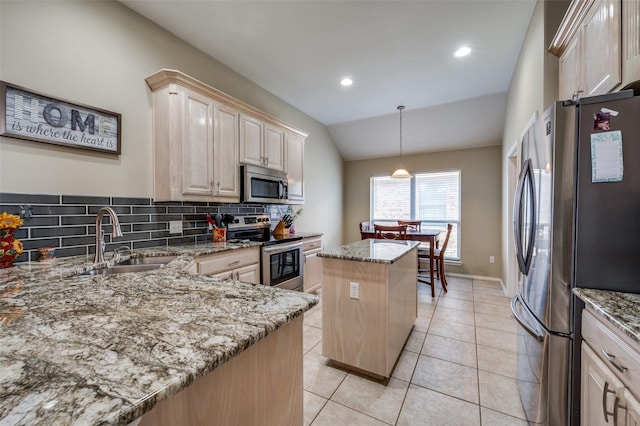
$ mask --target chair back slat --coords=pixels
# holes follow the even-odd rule
[[[375,238],[378,239],[398,239],[402,240],[406,239],[407,225],[387,226],[374,224]]]
[[[419,231],[421,230],[421,221],[412,221],[398,220],[398,225],[406,225],[408,230],[412,230]]]
[[[444,237],[444,238],[439,240],[441,244],[439,246],[440,250],[444,258],[444,254],[447,248],[453,226],[453,224],[447,224],[447,231]]]

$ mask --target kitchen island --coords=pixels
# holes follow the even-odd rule
[[[163,268],[145,272],[107,275],[80,275],[97,266],[86,256],[58,259],[53,263],[24,263],[0,272],[0,424],[23,425],[56,424],[127,424],[142,417],[141,424],[158,424],[159,417],[172,424],[210,424],[216,420],[194,411],[199,408],[225,407],[219,415],[248,419],[256,403],[250,396],[260,393],[257,409],[280,402],[286,404],[287,414],[302,419],[302,313],[319,302],[316,296],[189,273],[196,256],[249,247],[252,243],[234,245],[222,243],[135,250],[130,256],[151,256],[174,255],[179,256]],[[278,395],[261,390],[253,393],[241,385],[263,385],[278,386]],[[164,416],[169,403],[169,412],[193,416],[188,419]],[[208,383],[208,391],[203,393],[201,383]],[[278,353],[280,347],[287,348],[287,354]],[[268,375],[258,379],[255,374]],[[270,415],[263,411],[260,418]],[[217,398],[225,401],[212,403]]]
[[[318,254],[322,259],[323,274],[322,285],[322,315],[323,319],[322,354],[340,365],[380,378],[389,378],[417,317],[417,247],[420,242],[412,241],[382,240],[366,239]]]

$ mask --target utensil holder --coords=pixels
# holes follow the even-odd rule
[[[280,220],[272,232],[272,234],[277,235],[287,235],[289,234],[289,230],[286,228],[282,220]]]

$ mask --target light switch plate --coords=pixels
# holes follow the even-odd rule
[[[170,228],[170,234],[178,234],[182,233],[183,229],[182,222],[180,221],[171,221],[169,222]]]

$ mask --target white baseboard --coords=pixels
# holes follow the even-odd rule
[[[508,294],[502,279],[495,277],[475,275],[456,273],[450,272],[446,272],[446,276],[466,278],[473,279],[489,281],[494,281],[499,283],[505,295]]]

